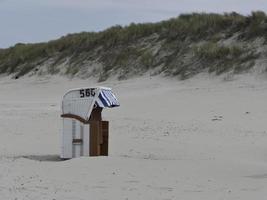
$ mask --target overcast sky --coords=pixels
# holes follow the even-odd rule
[[[71,33],[75,33],[85,31],[99,31],[116,24],[125,25],[134,22],[154,22],[177,16],[182,13],[194,12],[228,12],[235,11],[244,14],[248,14],[253,10],[260,10],[267,11],[267,0],[0,0],[0,48],[5,48],[20,42],[27,43],[47,41]]]

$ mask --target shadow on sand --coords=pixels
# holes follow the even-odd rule
[[[59,155],[24,155],[26,156],[21,156],[21,158],[24,158],[37,161],[52,162],[57,162],[64,161],[64,159],[61,159]]]

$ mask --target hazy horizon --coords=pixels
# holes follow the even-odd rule
[[[262,0],[255,1],[249,0],[226,0],[222,1],[218,0],[201,0],[197,1],[191,0],[167,0],[163,2],[159,0],[134,0],[101,0],[78,0],[74,1],[68,0],[48,0],[44,1],[24,0],[17,1],[13,0],[0,0],[0,24],[2,25],[0,33],[0,48],[6,48],[17,43],[28,43],[45,42],[62,36],[71,33],[77,33],[85,31],[100,31],[115,25],[126,25],[132,23],[156,22],[178,16],[183,13],[200,12],[213,12],[217,13],[230,12],[234,11],[242,14],[247,15],[254,11],[258,10],[267,11],[267,2]]]

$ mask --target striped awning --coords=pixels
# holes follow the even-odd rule
[[[113,94],[111,90],[109,90],[101,89],[97,100],[96,101],[96,105],[103,108],[106,107],[115,107],[120,106],[120,105],[117,99],[114,94]]]

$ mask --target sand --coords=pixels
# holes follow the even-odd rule
[[[59,161],[61,124],[60,113],[60,104],[62,96],[68,89],[83,86],[98,85],[93,81],[75,79],[71,80],[60,77],[41,78],[36,77],[11,80],[7,77],[0,78],[0,199],[26,200],[31,199],[63,200],[114,199],[135,200],[139,199],[152,200],[180,199],[184,200],[195,199],[211,200],[228,199],[265,199],[267,194],[267,87],[267,81],[247,76],[241,76],[232,81],[224,81],[220,78],[215,78],[205,75],[201,75],[186,81],[171,80],[158,77],[145,77],[122,81],[110,81],[99,84],[112,87],[122,106],[118,108],[104,110],[104,119],[110,120],[110,157],[84,157],[63,161]]]

